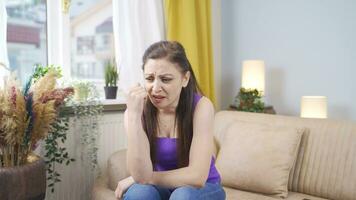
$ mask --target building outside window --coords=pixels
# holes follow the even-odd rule
[[[28,0],[24,1],[16,0],[5,0],[7,15],[7,45],[9,61],[9,67],[12,71],[16,71],[18,79],[23,83],[27,80],[32,73],[34,65],[38,64],[47,65],[47,36],[46,25],[47,21],[46,16],[46,0]]]
[[[112,19],[112,0],[71,0],[71,5],[69,11],[69,23],[64,25],[63,29],[67,29],[70,36],[70,41],[64,41],[64,49],[70,49],[68,61],[69,65],[67,70],[70,76],[65,78],[76,79],[93,82],[97,87],[99,92],[103,97],[104,75],[104,68],[107,62],[115,60]],[[38,64],[47,65],[47,24],[46,13],[47,9],[46,0],[5,0],[8,17],[7,28],[7,43],[9,63],[9,69],[16,72],[23,85],[32,73],[34,65]]]
[[[104,67],[107,62],[114,60],[114,44],[113,37],[112,14],[112,4],[111,0],[72,0],[69,12],[70,18],[70,32],[71,42],[70,46],[71,52],[70,56],[71,64],[71,78],[74,79],[84,80],[93,82],[97,87],[100,94],[104,96],[103,92],[104,82]]]
[[[78,55],[89,54],[93,54],[94,52],[94,45],[95,45],[94,41],[94,37],[92,36],[80,36],[76,38],[77,42],[77,53]]]

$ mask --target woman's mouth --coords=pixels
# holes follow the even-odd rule
[[[160,95],[152,95],[153,98],[152,98],[154,102],[158,104],[162,102],[163,101],[165,97]]]

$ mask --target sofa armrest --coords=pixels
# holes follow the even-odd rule
[[[102,176],[97,177],[94,183],[94,185],[92,193],[92,200],[116,200],[115,196],[114,191],[109,189],[108,186],[108,178],[106,175],[102,175]]]
[[[122,149],[114,153],[110,156],[107,164],[107,168],[108,184],[109,189],[114,190],[116,189],[118,181],[119,181],[130,176],[128,170],[127,171],[126,158],[126,149]]]

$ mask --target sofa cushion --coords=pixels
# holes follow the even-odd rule
[[[293,192],[289,191],[288,194],[288,198],[287,196],[286,200],[327,200],[327,199],[314,196],[301,193]]]
[[[240,190],[227,187],[224,187],[224,189],[226,193],[226,200],[276,200],[276,198],[272,198],[272,197],[264,195],[257,193],[245,191]],[[326,199],[317,197],[305,194],[294,192],[290,192],[289,191],[287,199],[286,197],[285,200],[328,200]]]
[[[268,196],[256,193],[244,191],[227,187],[224,187],[224,188],[226,195],[226,200],[275,200],[277,199]]]
[[[287,188],[289,175],[291,169],[296,158],[301,137],[304,129],[298,129],[290,127],[279,127],[262,124],[236,121],[229,126],[226,133],[222,139],[221,146],[216,163],[218,169],[222,177],[222,185],[243,190],[257,192],[278,197],[286,197],[288,192]]]

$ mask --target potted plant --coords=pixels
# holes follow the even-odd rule
[[[44,199],[46,188],[46,168],[44,160],[32,153],[40,141],[46,138],[52,130],[58,116],[60,107],[64,102],[67,97],[73,93],[73,88],[56,88],[56,81],[59,75],[55,68],[50,67],[43,71],[38,68],[21,91],[15,76],[10,76],[6,82],[5,88],[0,91],[0,188],[0,199]]]
[[[74,92],[84,92],[77,99],[75,94],[74,99],[68,102],[68,107],[69,105],[74,113],[73,119],[74,119],[73,129],[78,130],[78,135],[80,135],[82,148],[82,157],[87,159],[86,165],[88,164],[92,167],[93,171],[98,169],[97,156],[98,149],[99,131],[99,121],[102,114],[103,106],[100,100],[100,96],[95,85],[93,83],[85,81],[79,81],[77,80],[71,84],[74,88]]]
[[[117,83],[118,75],[117,68],[114,62],[112,62],[108,61],[105,67],[105,85],[104,89],[105,91],[105,95],[106,99],[116,99],[117,92],[118,86],[117,88]]]
[[[262,94],[256,89],[250,89],[240,88],[240,90],[237,96],[235,97],[235,101],[233,106],[232,107],[240,111],[251,112],[262,113],[264,110],[264,104],[262,100]]]
[[[76,81],[72,83],[74,90],[74,100],[79,102],[86,101],[88,99],[90,91],[90,82],[84,81]]]

